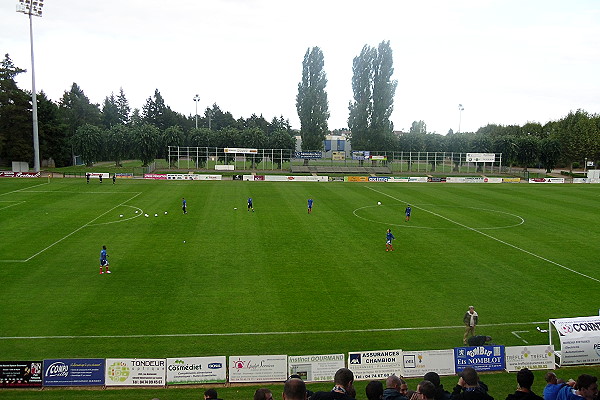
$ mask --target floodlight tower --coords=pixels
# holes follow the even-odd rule
[[[35,82],[34,54],[33,39],[33,27],[32,16],[42,17],[43,1],[45,0],[19,0],[17,4],[17,11],[29,15],[29,17],[31,60],[32,92],[32,110],[33,132],[34,158],[34,172],[40,172],[40,161],[39,146],[38,127],[37,100]]]
[[[200,102],[200,97],[197,93],[193,99],[195,103],[195,110],[196,108],[195,115],[195,126],[197,130],[198,128],[198,112],[197,107],[199,100]]]
[[[463,105],[461,104],[458,105],[459,113],[459,118],[458,133],[460,133],[461,122],[462,112],[464,109]]]

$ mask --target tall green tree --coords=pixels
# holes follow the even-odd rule
[[[134,126],[132,133],[133,141],[135,145],[137,155],[142,162],[142,166],[147,166],[154,161],[158,153],[158,149],[160,141],[160,130],[155,126],[148,123],[143,123],[143,124]]]
[[[13,161],[25,161],[30,163],[33,161],[32,122],[30,95],[18,88],[15,79],[19,74],[25,72],[25,70],[15,66],[7,53],[0,64],[0,160]]]
[[[369,150],[372,148],[369,134],[373,107],[372,100],[373,69],[372,68],[376,54],[376,50],[367,45],[365,45],[358,56],[353,59],[353,67],[352,88],[354,101],[349,103],[349,111],[348,126],[351,132],[351,138],[352,148],[356,150]]]
[[[298,86],[298,93],[296,99],[296,105],[301,127],[300,132],[302,139],[302,150],[321,150],[323,146],[323,141],[328,131],[328,120],[330,115],[326,89],[327,80],[324,68],[324,55],[319,47],[307,48],[302,65],[302,78]]]
[[[132,134],[131,129],[129,126],[121,124],[115,124],[107,132],[106,146],[108,153],[108,157],[115,162],[115,166],[121,166],[121,161],[132,153],[129,146],[132,140]]]
[[[573,162],[584,162],[585,158],[592,159],[598,152],[600,145],[600,130],[595,122],[586,111],[578,110],[575,112],[571,112],[555,126],[557,136],[561,142],[563,156],[566,162],[572,167]]]
[[[71,140],[79,127],[88,124],[98,126],[100,125],[101,115],[99,105],[91,103],[89,99],[81,88],[74,82],[69,91],[65,91],[59,103],[59,114],[61,119],[61,123],[65,124],[67,142],[71,142],[71,159],[74,160],[74,149]]]
[[[37,95],[38,105],[38,117],[39,131],[40,153],[42,159],[53,159],[55,167],[62,167],[70,165],[70,146],[68,146],[66,139],[66,127],[61,123],[58,105],[50,100],[43,91]]]
[[[521,136],[516,139],[517,148],[517,152],[516,157],[519,164],[526,170],[536,162],[538,158],[539,150],[540,139],[535,136]]]
[[[119,115],[117,100],[112,92],[111,95],[106,97],[104,100],[102,110],[102,124],[105,129],[109,129],[113,126],[121,123]]]
[[[103,131],[97,126],[89,124],[85,124],[77,128],[75,135],[71,139],[75,153],[81,156],[83,162],[88,166],[92,166],[94,161],[98,161],[102,151],[103,151]]]
[[[394,71],[392,50],[389,41],[382,41],[376,49],[365,44],[359,56],[355,57],[353,64],[353,72],[352,85],[354,97],[354,101],[350,103],[348,125],[353,134],[351,139],[353,148],[364,150],[386,150],[386,146],[390,143],[390,137],[393,133],[393,124],[390,120],[393,109],[393,100],[397,86],[397,81],[391,79]]]
[[[541,165],[545,168],[548,173],[552,171],[558,164],[560,160],[561,154],[561,145],[559,140],[555,137],[546,137],[541,139],[539,143],[539,158]]]
[[[121,87],[118,94],[116,103],[117,105],[117,111],[120,124],[125,124],[129,123],[131,111],[128,100],[126,97],[122,87]]]

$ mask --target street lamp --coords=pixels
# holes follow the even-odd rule
[[[198,128],[198,112],[197,107],[199,100],[200,102],[200,97],[197,93],[193,99],[195,103],[196,107],[195,118],[195,126],[197,130]]]
[[[17,11],[29,15],[29,17],[31,60],[32,90],[32,110],[33,132],[34,160],[34,172],[40,172],[40,167],[39,143],[38,130],[37,101],[36,93],[35,80],[34,58],[33,35],[33,29],[32,16],[42,17],[43,0],[20,0],[17,4]]]
[[[463,105],[461,104],[458,105],[459,113],[459,120],[458,133],[460,133],[461,122],[462,112],[464,109]]]

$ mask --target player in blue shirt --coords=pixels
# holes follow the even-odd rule
[[[249,197],[247,203],[248,207],[248,211],[252,210],[253,213],[254,211],[253,206],[253,202],[252,198]]]
[[[100,253],[100,274],[103,274],[103,266],[104,268],[106,273],[110,274],[111,272],[109,269],[109,263],[107,259],[108,255],[107,256],[106,246],[104,245]]]
[[[391,229],[388,229],[386,235],[386,251],[394,251],[393,247],[392,242],[395,238],[391,231]]]
[[[187,214],[187,202],[185,198],[182,198],[182,210],[184,214]]]
[[[410,204],[408,204],[405,210],[405,222],[408,222],[410,220],[412,208],[411,208]]]
[[[312,212],[313,200],[314,199],[310,198],[308,200],[308,213],[310,214]]]

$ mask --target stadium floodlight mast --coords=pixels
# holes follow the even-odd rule
[[[199,100],[200,102],[200,97],[197,93],[193,99],[195,103],[195,126],[197,130],[198,128],[198,112],[197,107]]]
[[[461,126],[461,122],[462,112],[464,109],[463,105],[461,104],[458,105],[459,113],[459,118],[458,133],[460,133]]]
[[[33,39],[33,27],[32,16],[42,17],[43,7],[43,0],[19,0],[17,4],[17,11],[28,15],[29,17],[30,38],[31,60],[32,92],[32,110],[33,132],[34,158],[34,172],[40,172],[40,161],[39,146],[38,127],[37,100],[35,82],[34,54]]]

